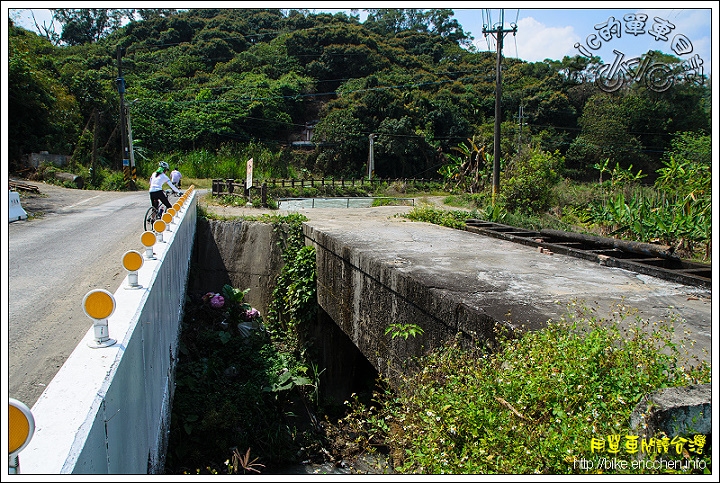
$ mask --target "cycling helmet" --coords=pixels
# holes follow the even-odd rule
[[[167,162],[162,161],[159,163],[159,167],[164,169],[165,170],[169,170],[169,166]]]

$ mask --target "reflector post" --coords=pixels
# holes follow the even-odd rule
[[[161,243],[165,243],[162,236],[162,232],[166,230],[166,225],[164,221],[160,220],[156,220],[153,224],[153,229],[157,235],[157,241]]]
[[[20,474],[18,453],[25,448],[32,438],[35,430],[35,422],[31,410],[23,403],[13,398],[9,398],[8,425],[9,472],[9,474]]]
[[[173,220],[173,216],[167,212],[162,215],[162,221],[165,222],[167,231],[170,232],[170,224]]]
[[[128,285],[124,288],[129,289],[138,289],[143,287],[138,284],[138,270],[143,266],[143,258],[141,254],[134,250],[130,250],[123,255],[122,262],[124,267],[128,272]]]
[[[157,240],[156,234],[151,231],[145,231],[141,236],[141,242],[146,248],[145,258],[148,259],[154,260],[157,258],[154,257],[153,248]]]
[[[82,303],[83,309],[88,317],[94,320],[93,328],[95,337],[94,341],[88,342],[88,346],[94,348],[109,347],[117,342],[109,337],[107,318],[114,312],[116,306],[114,297],[109,291],[102,289],[95,289],[87,293],[84,298]]]

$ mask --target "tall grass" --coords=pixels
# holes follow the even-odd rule
[[[152,157],[142,162],[142,175],[148,177],[161,161],[167,162],[172,168],[177,167],[186,178],[209,179],[214,178],[244,180],[247,175],[247,163],[249,159],[253,158],[253,179],[282,178],[294,173],[288,161],[283,159],[283,151],[272,149],[257,143],[250,143],[245,145],[233,144],[224,145],[216,151],[212,151],[205,149],[199,149],[185,153],[177,153],[161,154]]]

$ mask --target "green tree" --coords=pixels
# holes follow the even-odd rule
[[[124,20],[133,18],[133,11],[126,9],[52,9],[53,19],[58,21],[62,26],[61,41],[68,45],[80,45],[86,43],[96,42],[119,28]]]
[[[671,142],[671,150],[665,154],[667,158],[674,157],[677,159],[682,159],[709,166],[711,165],[712,141],[710,136],[702,133],[692,132],[680,132],[675,135]]]
[[[8,86],[8,117],[11,121],[8,125],[7,153],[11,164],[18,164],[23,154],[45,150],[55,153],[71,155],[75,137],[79,134],[80,118],[76,99],[58,79],[58,74],[52,58],[56,48],[47,40],[28,31],[11,25],[9,31]]]
[[[587,103],[579,120],[581,131],[580,135],[574,140],[567,153],[567,167],[570,172],[582,178],[586,178],[592,174],[591,167],[610,157],[611,164],[618,163],[625,168],[643,158],[641,151],[642,145],[638,140],[628,129],[628,119],[620,101],[614,97],[603,93],[593,96]]]
[[[315,128],[314,139],[321,143],[322,149],[317,158],[317,170],[324,173],[332,173],[338,176],[357,176],[363,173],[362,167],[367,155],[368,138],[363,132],[361,123],[353,114],[350,109],[335,109],[322,119]]]

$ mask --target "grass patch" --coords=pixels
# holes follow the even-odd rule
[[[472,218],[478,218],[477,213],[460,210],[452,210],[438,209],[428,206],[416,206],[410,212],[400,215],[413,221],[426,222],[458,229],[463,228],[467,219]]]

